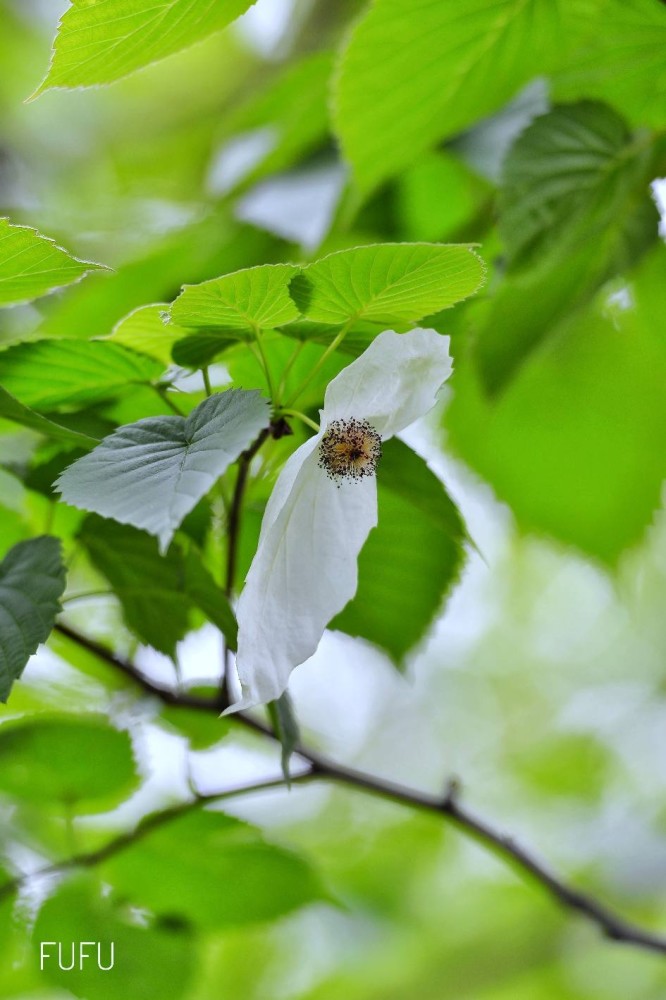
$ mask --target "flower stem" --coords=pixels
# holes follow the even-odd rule
[[[349,318],[326,349],[319,359],[313,366],[305,380],[301,384],[293,395],[286,401],[286,406],[291,407],[298,399],[328,359],[337,349],[343,341],[357,317],[354,316]]]
[[[279,404],[278,395],[276,391],[264,347],[262,330],[256,324],[253,328],[256,344],[261,365],[265,375],[272,403],[276,408]]]
[[[293,367],[305,345],[305,341],[301,339],[298,343],[283,371],[278,390],[280,397],[284,391],[285,391],[288,377]]]
[[[320,426],[316,422],[300,411],[293,409],[282,408],[276,412],[276,416],[284,415],[294,417],[300,420],[319,434]]]

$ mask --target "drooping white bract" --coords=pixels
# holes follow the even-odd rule
[[[377,495],[374,471],[380,439],[387,440],[433,407],[439,388],[451,372],[449,339],[425,328],[402,334],[386,331],[375,338],[366,351],[333,379],[326,390],[320,432],[296,450],[283,468],[266,507],[258,547],[238,603],[238,650],[235,664],[243,697],[229,709],[235,711],[278,698],[286,688],[291,671],[315,652],[327,624],[353,597],[357,588],[357,557],[369,533],[377,522]]]

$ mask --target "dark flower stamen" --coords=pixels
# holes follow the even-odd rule
[[[367,421],[351,418],[346,420],[335,420],[330,423],[322,439],[319,450],[319,466],[325,469],[328,476],[340,485],[343,479],[357,481],[367,476],[374,475],[381,455],[381,437]]]

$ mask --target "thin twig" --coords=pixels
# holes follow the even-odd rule
[[[255,441],[239,458],[237,475],[228,516],[227,531],[227,557],[224,589],[226,597],[230,600],[233,594],[240,530],[242,506],[251,461],[271,433],[271,428],[265,428],[259,434]],[[231,653],[225,642],[224,653],[224,667],[221,682],[221,697],[225,704],[229,704],[229,678],[231,662]]]
[[[547,866],[508,835],[498,830],[460,804],[460,786],[457,780],[450,782],[444,795],[439,797],[422,793],[403,785],[338,764],[304,745],[300,745],[294,750],[311,769],[298,780],[308,777],[334,781],[399,804],[426,811],[444,817],[464,833],[483,845],[522,874],[529,876],[563,907],[576,912],[595,924],[608,939],[666,955],[666,937],[651,932],[619,916],[592,897],[570,886],[549,870]],[[154,695],[172,706],[219,713],[225,705],[222,698],[208,699],[163,688],[142,675],[132,664],[119,658],[98,644],[60,623],[56,629],[132,679],[144,692]],[[274,740],[275,736],[268,727],[245,713],[238,713],[232,717],[245,726]]]
[[[57,874],[76,868],[93,867],[120,853],[138,842],[156,829],[190,812],[209,804],[252,793],[286,787],[283,777],[255,782],[234,788],[211,793],[197,793],[194,798],[167,808],[144,817],[134,829],[119,835],[95,850],[78,853],[60,861],[50,864],[32,872],[22,874],[0,885],[0,900],[17,890],[34,878]],[[292,782],[303,783],[313,777],[313,773],[309,771],[292,777]]]

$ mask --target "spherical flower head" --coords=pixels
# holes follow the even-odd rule
[[[286,688],[291,671],[314,653],[328,623],[353,598],[358,584],[357,558],[368,535],[377,522],[376,472],[381,453],[381,444],[433,408],[440,387],[450,373],[449,338],[425,328],[401,334],[388,330],[375,338],[365,352],[335,377],[326,389],[320,432],[295,451],[284,466],[266,507],[257,550],[237,606],[238,642],[236,668],[241,697],[229,710],[234,711],[278,698]]]
[[[367,421],[351,418],[346,420],[334,420],[328,426],[322,438],[319,448],[319,467],[324,469],[327,475],[339,486],[343,480],[356,481],[375,474],[381,454],[381,437]]]

